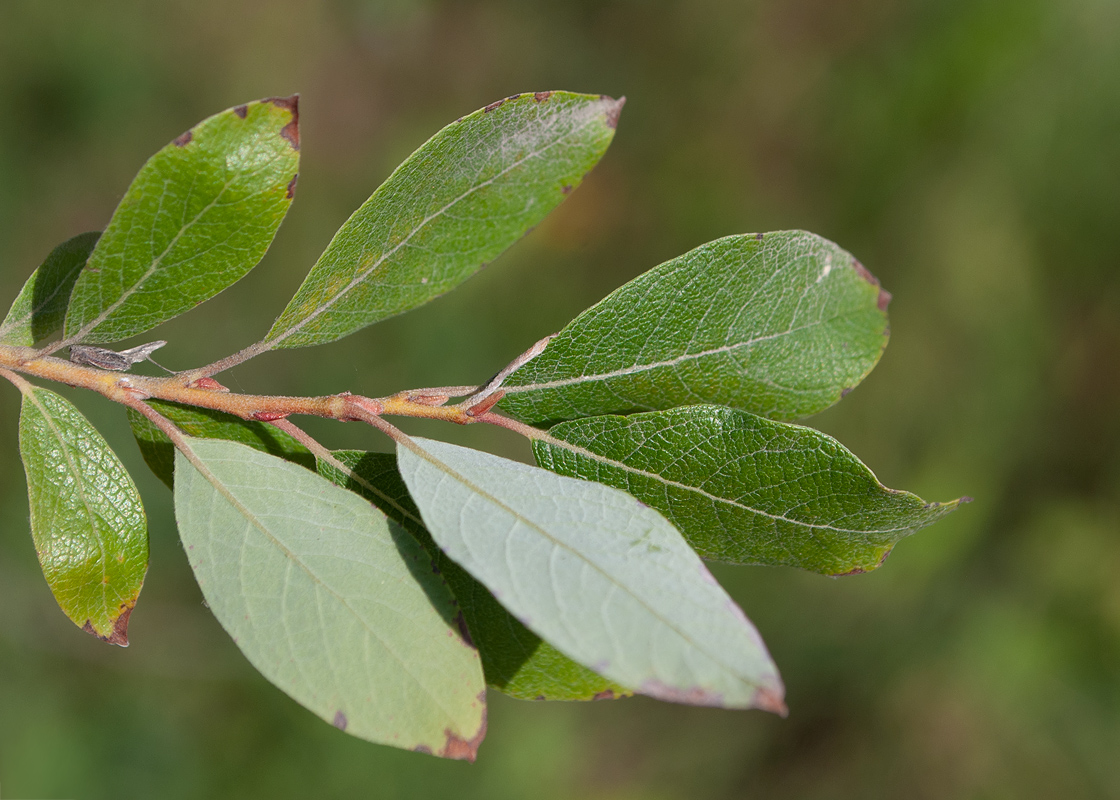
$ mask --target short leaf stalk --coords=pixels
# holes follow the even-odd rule
[[[743,234],[712,241],[640,275],[476,386],[426,387],[375,398],[346,393],[304,397],[234,393],[213,377],[266,351],[326,344],[429,301],[467,279],[533,228],[578,185],[612,142],[624,100],[565,92],[533,92],[505,98],[457,120],[418,148],[342,227],[263,339],[207,366],[155,377],[130,372],[164,342],[109,349],[195,307],[245,275],[265,253],[294,196],[300,149],[298,97],[268,98],[220,112],[174,139],[144,165],[104,232],[78,235],[56,248],[30,278],[0,325],[0,375],[21,392],[20,449],[28,482],[32,537],[48,584],[66,615],[89,634],[123,647],[148,565],[147,526],[139,491],[110,446],[71,402],[30,380],[87,389],[125,407],[145,461],[173,491],[180,538],[210,608],[258,671],[333,726],[369,741],[472,761],[486,732],[486,686],[523,699],[591,700],[642,694],[671,702],[785,713],[784,685],[759,633],[701,559],[847,575],[876,570],[900,540],[943,517],[968,498],[937,504],[883,486],[853,454],[822,432],[790,423],[837,403],[872,370],[886,345],[888,294],[860,261],[833,243],[803,231]],[[536,466],[403,433],[387,416],[498,426],[530,439]],[[328,449],[290,420],[297,415],[365,422],[393,440],[396,454]]]

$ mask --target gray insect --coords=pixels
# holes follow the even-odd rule
[[[117,371],[125,371],[130,369],[133,364],[147,360],[166,370],[150,357],[153,352],[167,344],[163,339],[141,345],[119,352],[100,347],[80,345],[71,345],[69,349],[69,358],[72,363],[97,367],[108,370]]]

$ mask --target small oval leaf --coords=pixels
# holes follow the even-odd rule
[[[0,343],[28,347],[62,329],[73,286],[100,237],[99,231],[77,235],[56,247],[28,279],[0,327]]]
[[[602,156],[613,137],[623,100],[564,92],[543,92],[518,95],[490,105],[445,127],[409,157],[343,225],[263,341],[272,348],[304,347],[334,341],[376,322],[419,306],[461,283],[519,239],[568,195]]]
[[[146,517],[138,491],[123,465],[93,426],[69,401],[43,388],[29,388],[24,390],[19,429],[20,449],[28,484],[31,530],[43,572],[58,603],[69,618],[86,631],[112,644],[128,646],[127,624],[142,587],[148,563],[148,540]]]
[[[539,465],[559,474],[597,481],[626,491],[665,514],[703,558],[741,564],[792,566],[830,575],[861,573],[877,568],[898,541],[953,511],[960,502],[928,503],[912,494],[883,487],[868,468],[833,438],[810,428],[776,422],[746,413],[710,405],[625,416],[594,417],[563,423],[550,429],[550,439],[533,442]]]
[[[875,366],[887,341],[887,292],[850,254],[825,239],[802,230],[726,237],[699,247],[632,280],[575,319],[549,343],[545,351],[506,379],[501,409],[534,424],[608,414],[622,414],[704,403],[724,405],[775,419],[790,420],[816,413],[836,402]]]
[[[615,488],[556,475],[544,470],[447,443],[415,439],[416,451],[399,444],[398,466],[430,532],[442,549],[490,590],[515,617],[562,652],[613,681],[659,699],[692,704],[739,708],[756,707],[784,713],[783,683],[757,631],[675,529],[659,513]]]
[[[114,214],[75,285],[65,323],[65,337],[68,342],[114,342],[145,331],[196,306],[243,277],[263,257],[291,203],[299,164],[297,97],[266,99],[222,112],[203,121],[156,153],[140,170]]]
[[[211,610],[253,665],[278,687],[325,720],[362,739],[472,761],[485,731],[485,685],[477,651],[460,636],[451,593],[431,570],[430,559],[414,539],[366,501],[301,467],[236,442],[187,438],[194,463],[177,450],[174,482],[176,518],[190,563]]]

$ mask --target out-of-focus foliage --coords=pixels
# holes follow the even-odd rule
[[[264,356],[228,376],[238,390],[382,394],[405,387],[482,381],[523,349],[640,272],[721,234],[804,227],[845,245],[892,291],[892,341],[878,369],[845,403],[810,420],[859,454],[885,484],[905,486],[928,498],[973,494],[977,501],[924,535],[903,542],[880,571],[836,580],[791,570],[721,566],[719,576],[765,636],[789,688],[790,719],[633,701],[541,706],[492,697],[492,732],[475,767],[364,745],[324,726],[257,677],[205,608],[174,532],[168,493],[143,469],[120,410],[72,393],[139,478],[150,502],[151,562],[146,604],[131,620],[126,652],[75,634],[43,588],[28,530],[15,421],[19,393],[0,391],[0,521],[0,600],[8,620],[0,634],[0,786],[11,797],[323,797],[342,796],[583,797],[1096,797],[1120,794],[1120,516],[1120,224],[1120,47],[1120,6],[1110,0],[782,0],[665,2],[294,2],[91,3],[6,0],[0,7],[0,286],[5,305],[58,240],[105,226],[143,154],[150,154],[208,112],[249,98],[302,92],[303,175],[295,204],[271,251],[252,275],[200,309],[159,329],[169,368],[192,366],[260,338],[341,222],[431,130],[497,96],[561,87],[630,97],[615,142],[604,162],[542,227],[454,294],[332,346]],[[464,429],[457,440],[526,459],[528,449],[497,433]],[[326,424],[309,428],[337,447],[343,437]]]

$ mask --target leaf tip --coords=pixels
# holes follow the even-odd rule
[[[121,612],[114,622],[112,630],[106,636],[97,631],[93,625],[91,620],[87,620],[83,626],[82,630],[105,642],[122,647],[129,647],[127,632],[128,622],[134,606],[129,603]]]
[[[486,692],[484,689],[477,697],[483,705],[480,725],[475,735],[470,739],[465,739],[449,729],[445,729],[446,740],[444,748],[438,753],[440,757],[455,760],[464,760],[472,763],[476,760],[478,748],[485,737],[487,730],[487,721]]]
[[[891,294],[881,287],[880,281],[865,267],[857,259],[853,259],[852,264],[857,274],[864,280],[879,290],[877,301],[878,310],[885,313],[892,298]]]
[[[624,96],[616,100],[606,95],[600,95],[600,99],[606,103],[606,125],[613,130],[617,128],[618,122],[622,109],[628,99]]]
[[[264,99],[261,103],[270,103],[291,113],[291,120],[280,131],[280,136],[289,142],[294,150],[299,151],[300,147],[299,116],[299,93],[286,97],[272,97]]]
[[[776,688],[772,687],[761,687],[757,690],[752,698],[752,705],[758,709],[774,713],[783,718],[788,717],[789,712],[788,707],[784,701],[784,693],[780,685]]]

